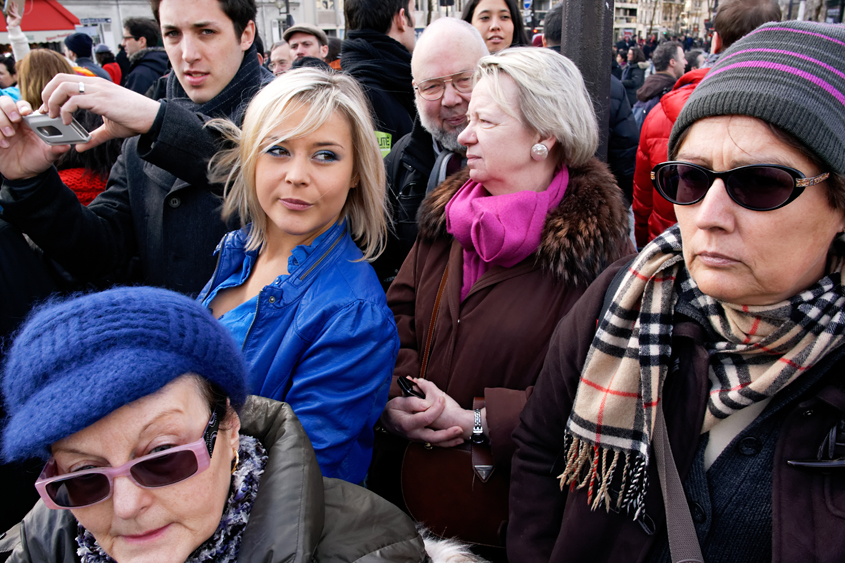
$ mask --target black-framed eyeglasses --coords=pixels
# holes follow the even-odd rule
[[[130,40],[130,39],[138,41],[137,40],[139,39],[133,36],[123,36],[123,40]]]
[[[679,205],[692,205],[702,200],[716,179],[722,179],[729,197],[741,207],[756,211],[768,211],[777,209],[789,204],[802,194],[805,188],[821,183],[829,177],[829,172],[808,178],[800,171],[786,166],[771,164],[748,165],[725,171],[717,172],[692,163],[676,161],[660,163],[652,169],[651,178],[653,185],[662,196],[671,203]]]
[[[473,70],[466,70],[454,74],[428,79],[414,85],[414,87],[419,93],[422,98],[431,101],[439,100],[444,95],[447,82],[451,82],[456,91],[463,93],[468,93],[472,91],[473,87]]]

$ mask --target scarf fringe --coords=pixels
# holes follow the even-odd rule
[[[560,490],[569,487],[570,491],[587,487],[587,502],[593,512],[603,505],[606,512],[617,512],[624,511],[638,519],[642,511],[647,483],[647,460],[639,454],[607,447],[600,447],[567,432],[564,444],[566,455],[566,464],[563,471],[557,478],[560,483]],[[617,473],[621,482],[618,493],[610,487]]]

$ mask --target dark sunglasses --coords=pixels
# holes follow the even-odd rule
[[[225,412],[222,407],[215,409],[201,438],[195,442],[137,458],[118,467],[109,467],[90,469],[62,475],[56,475],[57,467],[54,459],[50,459],[35,484],[40,496],[48,507],[54,509],[81,508],[101,502],[110,498],[113,492],[113,482],[116,477],[125,476],[129,478],[137,485],[144,488],[152,488],[163,487],[183,481],[203,471],[209,467],[220,421]]]
[[[702,200],[716,179],[722,179],[728,194],[735,203],[744,208],[756,211],[766,211],[778,209],[794,201],[807,187],[821,183],[829,177],[829,172],[808,179],[802,172],[786,166],[766,164],[743,166],[728,171],[716,172],[692,163],[671,161],[662,163],[654,167],[651,173],[651,179],[654,186],[665,199],[674,204],[681,205],[692,205]]]

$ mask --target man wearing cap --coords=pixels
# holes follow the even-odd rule
[[[328,38],[324,31],[312,25],[306,24],[299,24],[291,27],[286,30],[283,36],[290,46],[290,52],[293,60],[311,57],[324,60],[328,52]]]
[[[64,53],[67,58],[71,60],[74,65],[84,68],[101,78],[111,81],[110,75],[92,59],[93,42],[91,37],[84,33],[78,32],[67,36],[64,40]]]
[[[115,137],[129,137],[109,177],[107,189],[86,208],[62,182],[53,164],[68,147],[49,147],[22,128],[20,115],[30,111],[29,104],[0,100],[0,205],[2,218],[26,233],[43,251],[79,280],[96,283],[139,283],[164,287],[196,295],[215,270],[214,250],[221,237],[238,224],[225,224],[220,216],[222,186],[208,182],[207,162],[219,150],[219,138],[203,125],[211,118],[225,118],[238,122],[252,97],[274,76],[259,64],[254,44],[256,7],[254,0],[151,0],[151,8],[163,32],[165,48],[173,68],[167,81],[165,99],[156,101],[98,78],[62,75],[51,80],[44,92],[51,115],[69,114],[82,107],[106,118],[103,126],[92,132],[92,142],[70,150],[86,149]]]

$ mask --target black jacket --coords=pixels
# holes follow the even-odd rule
[[[138,51],[128,58],[131,64],[129,74],[124,76],[122,85],[127,88],[143,95],[147,92],[154,82],[168,71],[169,65],[169,60],[163,47],[152,47]]]
[[[357,80],[364,90],[370,102],[374,115],[376,131],[389,135],[389,139],[384,138],[380,139],[383,155],[387,154],[396,142],[411,131],[416,114],[410,62],[411,54],[404,46],[387,35],[368,29],[348,31],[347,38],[343,43],[341,57],[342,69]]]
[[[417,219],[417,211],[425,195],[430,174],[436,159],[432,137],[422,126],[418,117],[414,121],[412,132],[399,139],[384,161],[387,175],[388,203],[394,231],[389,234],[384,252],[373,264],[380,281],[386,290],[395,277],[414,243],[418,232]]]
[[[627,203],[630,207],[633,201],[633,180],[636,164],[636,157],[639,141],[639,130],[635,120],[622,82],[611,75],[611,88],[608,151],[607,160],[620,188],[623,192]]]
[[[622,83],[626,90],[629,102],[632,107],[637,101],[637,90],[644,84],[645,78],[645,68],[641,67],[639,63],[630,63],[623,68],[621,77]]]
[[[51,257],[70,273],[82,280],[98,281],[107,276],[113,281],[160,286],[188,294],[196,294],[210,277],[215,265],[213,251],[223,235],[238,225],[228,225],[220,219],[221,187],[209,183],[206,172],[207,162],[219,148],[216,136],[202,125],[211,117],[229,117],[237,120],[253,95],[274,76],[259,65],[253,47],[247,51],[237,75],[218,96],[200,107],[192,103],[171,73],[166,99],[150,132],[127,140],[110,174],[107,189],[86,208],[62,182],[54,166],[33,178],[16,181],[4,180],[0,192],[0,205],[3,218],[26,233]]]

